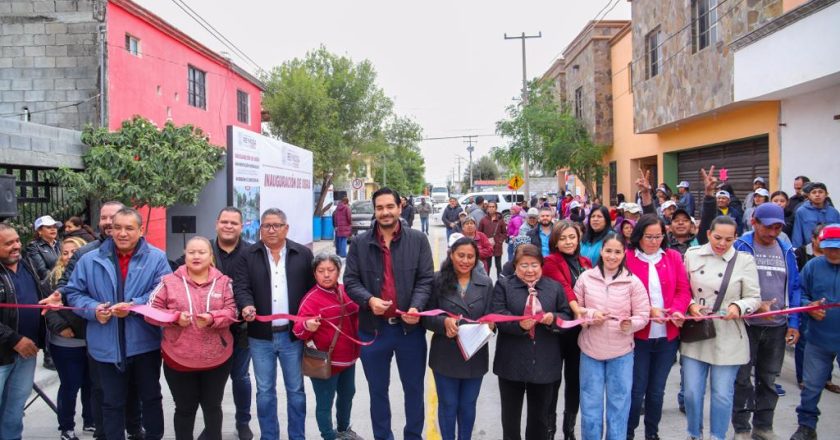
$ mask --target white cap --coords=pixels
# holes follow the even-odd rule
[[[766,182],[764,178],[762,177],[757,177],[753,180],[753,184],[758,183],[766,184]]]
[[[682,181],[676,186],[679,188],[689,188],[690,186],[689,182],[687,181]]]
[[[635,203],[625,203],[625,204],[624,208],[625,212],[636,214],[641,214],[642,212],[642,207]]]
[[[527,217],[539,217],[539,210],[535,209],[537,208],[531,207],[527,212]]]
[[[573,209],[581,207],[581,204],[577,201],[572,201],[569,205],[569,209]]]
[[[626,202],[622,202],[618,205],[617,209],[622,210],[624,210],[626,206]]]
[[[716,193],[715,197],[724,197],[728,199],[731,199],[731,197],[728,191],[722,190],[721,190]]]
[[[770,196],[770,194],[768,190],[764,188],[760,188],[753,192],[757,195],[763,196],[767,198],[771,197]]]
[[[672,207],[677,207],[677,203],[672,200],[667,200],[669,201],[665,201],[661,206],[661,208],[664,212],[664,210]]]
[[[456,232],[456,233],[451,234],[448,241],[448,248],[451,248],[454,243],[459,239],[464,237],[464,235]]]
[[[34,226],[37,231],[40,227],[47,226],[55,226],[59,228],[62,226],[62,223],[55,220],[49,215],[44,216],[40,217],[35,220]]]

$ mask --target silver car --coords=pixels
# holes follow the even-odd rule
[[[374,215],[373,207],[371,201],[357,201],[352,203],[350,207],[352,223],[352,235],[354,236],[361,232],[365,232],[371,229]]]

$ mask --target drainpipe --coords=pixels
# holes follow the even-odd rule
[[[107,59],[106,30],[106,26],[104,23],[99,25],[98,29],[99,37],[99,66],[100,86],[99,99],[100,127],[104,127],[107,128],[107,88],[106,63]]]

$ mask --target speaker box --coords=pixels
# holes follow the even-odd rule
[[[196,234],[196,216],[171,216],[172,229],[172,233]]]
[[[0,219],[14,217],[18,216],[17,207],[16,187],[15,186],[16,180],[14,176],[2,174],[0,177]]]

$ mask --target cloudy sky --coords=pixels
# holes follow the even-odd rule
[[[379,84],[395,102],[397,113],[412,117],[422,125],[426,137],[481,135],[475,145],[474,160],[504,141],[494,135],[495,122],[504,117],[504,110],[521,91],[521,40],[504,40],[504,36],[542,33],[542,38],[527,40],[527,72],[529,77],[541,76],[579,32],[605,5],[610,9],[606,19],[630,19],[630,3],[625,0],[573,0],[537,1],[461,0],[412,2],[392,0],[314,1],[242,0],[184,0],[193,9],[264,68],[271,68],[323,44],[332,52],[347,55],[356,60],[369,59],[379,73]],[[466,145],[462,139],[423,141],[421,146],[426,162],[426,180],[442,184],[457,166],[457,155],[467,158]],[[174,0],[135,0],[214,50],[230,52],[175,4]],[[239,65],[253,72],[257,69],[246,61],[234,58]]]

